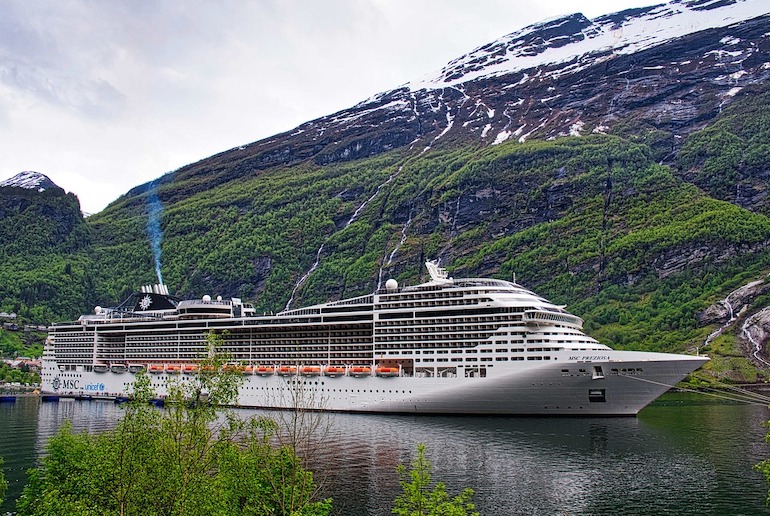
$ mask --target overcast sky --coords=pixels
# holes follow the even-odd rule
[[[651,0],[298,0],[0,0],[0,181],[27,169],[43,173],[64,189],[76,193],[85,212],[96,213],[131,188],[220,151],[286,131],[306,121],[349,107],[379,92],[386,91],[441,68],[446,62],[490,41],[535,22],[559,15],[581,12],[590,18],[627,8],[662,3]]]

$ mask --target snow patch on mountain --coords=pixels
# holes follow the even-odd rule
[[[57,188],[59,187],[45,175],[34,171],[23,171],[8,179],[0,181],[0,187],[14,187],[28,189],[33,189],[42,192],[50,188]]]
[[[580,13],[544,21],[522,29],[476,49],[468,54],[452,61],[439,71],[405,85],[412,91],[436,89],[461,84],[469,81],[520,72],[546,65],[565,63],[556,75],[576,72],[601,60],[607,60],[616,55],[635,53],[683,36],[704,30],[722,27],[770,14],[770,3],[766,0],[736,0],[731,3],[723,1],[674,0],[668,3],[640,9],[632,9],[590,20]],[[730,46],[740,40],[727,37],[722,43]],[[522,81],[535,79],[537,75],[525,75]]]

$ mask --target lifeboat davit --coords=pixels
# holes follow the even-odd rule
[[[164,365],[160,364],[150,364],[148,367],[148,371],[151,373],[155,374],[159,374],[163,373],[165,369]]]
[[[333,377],[341,376],[345,375],[345,371],[346,371],[344,366],[330,366],[332,365],[324,367],[324,373],[326,376]]]
[[[350,374],[355,377],[361,377],[371,375],[371,367],[365,366],[352,366],[349,370]]]
[[[273,375],[275,370],[274,367],[270,366],[255,366],[254,370],[256,374],[262,376],[266,376]]]
[[[320,375],[322,369],[318,366],[302,366],[300,369],[300,374],[307,376],[315,376]]]
[[[399,375],[399,369],[396,367],[377,367],[375,370],[375,375],[383,377],[391,377]]]
[[[147,368],[142,364],[130,364],[128,367],[129,372],[134,374],[139,373],[145,370]]]

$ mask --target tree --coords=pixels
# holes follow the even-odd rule
[[[147,403],[155,394],[146,375],[138,375],[124,416],[114,430],[95,435],[73,433],[71,425],[66,424],[50,439],[41,465],[30,472],[30,480],[17,504],[18,515],[76,514],[127,515],[272,515],[323,516],[331,511],[331,500],[314,501],[315,491],[312,472],[305,469],[291,449],[273,445],[277,424],[270,419],[257,417],[242,419],[226,408],[235,402],[242,378],[236,368],[228,368],[217,350],[222,344],[221,336],[211,334],[210,339],[211,354],[200,362],[198,374],[170,381],[167,386],[169,394],[161,411]],[[293,471],[288,482],[277,486],[273,480],[273,470]]]
[[[770,459],[767,459],[759,463],[754,466],[755,469],[763,473],[767,484],[770,486]],[[766,500],[766,504],[770,505],[770,490],[768,493]],[[770,442],[770,432],[765,437],[766,442]],[[764,423],[765,427],[770,427],[770,421]]]
[[[476,516],[480,514],[474,510],[475,506],[472,502],[473,490],[469,488],[464,489],[461,494],[450,499],[443,482],[436,483],[432,490],[430,489],[432,464],[425,456],[425,445],[421,442],[417,447],[417,456],[411,463],[411,468],[408,473],[405,466],[401,463],[397,468],[403,493],[396,498],[392,513],[401,516]]]
[[[1,467],[3,463],[3,459],[4,458],[0,457],[0,505],[3,501],[8,488],[8,484],[5,478],[4,473]]]

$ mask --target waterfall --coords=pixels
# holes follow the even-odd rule
[[[371,201],[375,199],[384,187],[391,183],[394,178],[402,171],[403,164],[393,173],[383,183],[379,185],[374,193],[360,205],[357,208],[344,226],[340,231],[344,231],[348,227],[355,222],[362,212],[368,205]],[[302,285],[318,267],[320,263],[322,252],[326,242],[324,242],[318,249],[316,255],[316,260],[309,270],[300,278],[293,288],[291,296],[284,309],[289,310],[294,301],[297,292]]]
[[[381,288],[384,269],[390,266],[393,262],[393,260],[398,250],[402,247],[406,240],[407,236],[407,232],[410,225],[412,221],[413,216],[413,212],[411,208],[410,208],[408,220],[407,221],[402,228],[401,233],[401,237],[399,243],[395,247],[389,254],[385,264],[380,267],[378,277],[378,283],[377,287],[378,291]]]
[[[741,329],[741,335],[745,337],[754,347],[753,355],[756,360],[767,366],[770,366],[770,364],[759,356],[762,349],[762,339],[756,339],[752,333],[752,326],[764,317],[770,310],[770,308],[764,308],[763,310],[747,318]]]

